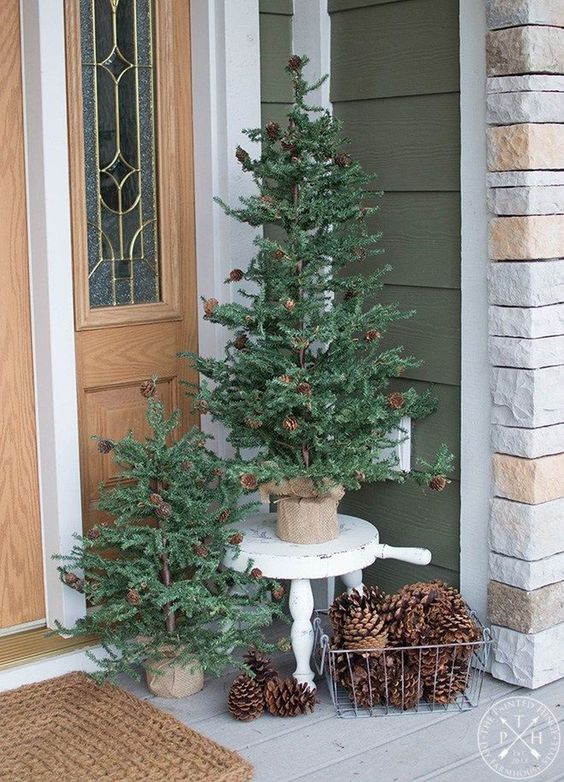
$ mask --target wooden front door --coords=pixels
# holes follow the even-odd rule
[[[0,4],[0,248],[0,533],[0,630],[41,619],[45,616],[37,454],[27,235],[23,108],[20,36],[19,0],[3,0]]]
[[[138,391],[142,380],[159,376],[159,394],[168,408],[181,408],[185,427],[197,422],[178,380],[190,377],[186,363],[177,358],[178,351],[197,349],[196,290],[192,164],[189,4],[186,0],[66,0],[69,129],[70,133],[77,372],[84,528],[96,522],[99,485],[116,471],[111,458],[100,454],[91,436],[96,433],[114,440],[132,429],[137,436],[145,433],[145,401]]]

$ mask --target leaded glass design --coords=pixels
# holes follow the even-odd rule
[[[89,289],[90,307],[99,307],[156,302],[160,299],[156,196],[156,160],[152,18],[152,0],[80,0],[81,45]]]

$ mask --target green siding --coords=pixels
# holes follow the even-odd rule
[[[292,52],[292,1],[282,0],[261,0],[260,7],[260,39],[261,61],[261,109],[263,126],[266,122],[273,120],[282,123],[287,106],[291,99],[291,91],[290,82],[283,70]]]
[[[429,458],[440,442],[446,442],[458,458],[460,434],[460,213],[459,180],[460,150],[458,39],[458,3],[454,0],[329,0],[332,26],[331,95],[335,112],[344,122],[353,155],[378,176],[374,187],[385,191],[371,228],[381,231],[384,255],[370,261],[374,264],[389,262],[395,268],[387,277],[382,299],[398,302],[402,309],[417,311],[414,318],[394,324],[388,338],[425,363],[393,384],[398,389],[412,386],[422,391],[430,383],[441,407],[435,415],[413,426],[413,458]],[[457,466],[452,483],[442,495],[423,491],[411,483],[370,485],[345,497],[343,510],[373,521],[379,528],[381,540],[392,545],[429,547],[433,553],[433,565],[424,568],[393,561],[379,561],[367,571],[367,579],[390,591],[409,581],[441,578],[457,584],[459,565],[459,475]]]

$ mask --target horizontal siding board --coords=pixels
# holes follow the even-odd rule
[[[386,192],[378,202],[379,211],[368,223],[369,230],[383,232],[378,246],[384,250],[384,255],[377,259],[378,263],[386,263],[392,265],[392,271],[386,275],[386,282],[393,284],[443,288],[460,288],[460,199],[457,193],[428,192],[424,193]]]
[[[331,99],[336,102],[394,96],[455,92],[459,90],[458,4],[452,0],[412,0],[408,2],[371,6],[336,15],[332,21],[332,58]],[[390,35],[390,30],[398,30],[398,35]]]
[[[387,191],[408,191],[412,192],[433,191],[459,191],[460,148],[459,132],[459,94],[453,94],[403,97],[336,103],[334,107],[335,113],[344,123],[346,136],[352,141],[349,150],[367,170],[378,175],[373,187]]]
[[[261,60],[261,98],[263,102],[285,103],[292,100],[291,80],[284,70],[291,53],[292,43],[292,22],[291,17],[272,14],[260,14]]]
[[[330,14],[345,11],[349,11],[361,7],[366,7],[375,5],[379,5],[410,2],[407,0],[329,0],[328,5],[328,11]]]
[[[411,318],[401,320],[391,325],[383,341],[384,346],[402,345],[406,355],[413,355],[423,363],[420,367],[406,370],[406,378],[459,386],[460,380],[460,293],[455,290],[396,286],[386,285],[378,298],[379,302],[396,303],[402,311],[416,310],[416,314]]]
[[[259,5],[259,9],[260,13],[276,14],[287,15],[291,16],[293,13],[293,0],[260,0]]]
[[[429,548],[432,552],[434,565],[448,569],[457,570],[459,565],[459,484],[455,480],[441,493],[424,490],[410,480],[401,485],[388,481],[365,486],[360,491],[348,493],[339,508],[340,512],[356,516],[370,521],[378,528],[381,542],[396,546],[418,546]]]
[[[379,560],[364,571],[364,582],[368,585],[376,585],[389,595],[398,591],[403,585],[423,581],[440,580],[459,588],[459,574],[457,569],[451,569],[441,568],[432,564],[425,566],[418,566],[392,560]]]

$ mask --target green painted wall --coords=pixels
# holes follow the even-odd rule
[[[286,107],[291,99],[290,83],[285,73],[284,68],[292,52],[292,24],[293,0],[260,0],[260,39],[261,61],[261,95],[262,121],[263,125],[271,119],[282,123]]]
[[[383,296],[417,312],[415,318],[398,324],[389,337],[423,360],[423,365],[396,384],[400,388],[410,386],[424,388],[430,381],[441,404],[438,414],[414,426],[414,456],[429,456],[442,440],[458,455],[460,432],[460,262],[458,1],[454,0],[328,0],[331,17],[331,97],[336,115],[345,122],[345,132],[352,142],[352,154],[379,177],[374,187],[385,192],[372,228],[383,231],[384,256],[377,261],[393,264]],[[440,577],[457,585],[459,566],[459,474],[444,494],[425,493],[411,484],[400,486],[390,483],[367,487],[345,498],[343,510],[375,522],[384,542],[394,545],[421,545],[433,550],[433,565],[423,568],[389,560],[376,562],[367,579],[391,591],[405,582]]]

